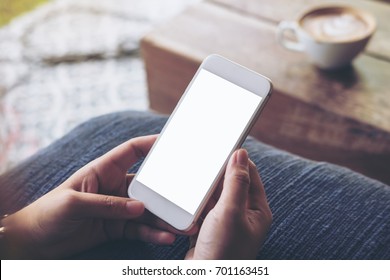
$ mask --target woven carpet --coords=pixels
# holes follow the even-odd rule
[[[0,29],[0,173],[6,170],[63,135],[78,124],[92,117],[110,112],[130,109],[139,110],[148,110],[147,89],[143,62],[139,53],[139,39],[156,26],[169,19],[198,0],[68,0],[56,0],[40,6],[34,10],[15,19]]]

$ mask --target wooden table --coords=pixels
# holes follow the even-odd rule
[[[218,53],[269,77],[273,81],[274,87],[273,95],[251,134],[262,141],[308,158],[340,164],[390,184],[390,26],[387,21],[390,14],[390,5],[383,2],[373,1],[340,1],[372,11],[378,22],[378,29],[364,53],[355,60],[352,67],[339,72],[326,72],[319,70],[310,64],[305,55],[285,50],[277,44],[275,37],[277,25],[281,20],[293,20],[303,8],[329,1],[301,0],[215,0],[202,2],[191,7],[173,20],[162,25],[144,38],[140,44],[146,66],[151,110],[170,114],[200,63],[209,54]]]

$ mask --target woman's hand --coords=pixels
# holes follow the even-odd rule
[[[216,192],[215,205],[208,213],[201,226],[200,231],[197,237],[192,237],[191,244],[192,248],[187,253],[186,259],[254,259],[266,237],[272,221],[272,214],[267,201],[263,185],[260,178],[255,165],[248,158],[246,150],[240,149],[233,154],[228,164],[223,182],[223,188],[219,198],[219,192]]]
[[[144,214],[144,207],[143,203],[128,198],[127,191],[132,176],[127,174],[127,170],[142,157],[148,153],[157,136],[148,136],[133,139],[117,147],[101,157],[93,161],[78,171],[60,186],[28,206],[4,219],[2,222],[6,229],[6,238],[9,257],[14,258],[60,258],[84,251],[109,240],[122,239],[137,239],[158,244],[170,244],[174,242],[176,235],[157,228],[164,223],[148,225],[138,220],[133,220]]]

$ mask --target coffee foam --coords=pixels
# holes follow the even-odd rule
[[[328,11],[324,11],[320,13],[312,13],[307,15],[303,18],[301,23],[304,29],[317,39],[323,41],[329,41],[333,42],[342,41],[349,41],[367,36],[369,32],[369,27],[367,22],[358,15],[348,10],[330,10]]]

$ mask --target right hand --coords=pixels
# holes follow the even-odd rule
[[[222,192],[214,207],[207,215],[201,226],[199,233],[197,237],[192,237],[191,244],[192,248],[187,252],[186,259],[255,259],[258,252],[265,239],[272,222],[272,214],[268,204],[264,188],[254,163],[249,160],[246,150],[241,149],[232,154],[225,173]]]

